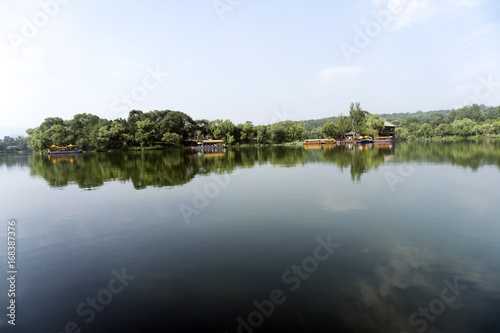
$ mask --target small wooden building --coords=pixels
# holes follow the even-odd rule
[[[396,125],[393,124],[386,121],[385,120],[384,125],[385,129],[389,132],[389,136],[392,138],[395,138],[395,129]]]

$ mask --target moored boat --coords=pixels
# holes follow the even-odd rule
[[[386,137],[381,136],[376,138],[375,137],[374,143],[388,143],[393,142],[393,138],[389,136],[384,136]]]
[[[316,145],[331,144],[335,144],[337,140],[333,139],[305,139],[303,143],[304,146],[309,145]]]
[[[77,146],[75,145],[70,144],[67,146],[60,147],[55,145],[50,146],[47,152],[47,154],[51,155],[70,154],[77,154],[82,153],[82,150],[79,150]]]
[[[372,143],[374,142],[372,138],[369,136],[360,136],[356,142],[358,144],[367,144]]]
[[[194,148],[198,150],[207,149],[222,149],[227,148],[223,140],[203,140],[198,143],[198,146],[194,147]]]

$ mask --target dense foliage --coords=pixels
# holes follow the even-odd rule
[[[27,140],[23,137],[19,136],[15,138],[9,136],[5,136],[2,141],[1,139],[0,142],[0,152],[10,152],[23,151],[28,149],[28,144]]]
[[[359,103],[351,103],[348,116],[341,115],[336,117],[298,122],[288,120],[265,126],[261,125],[255,126],[249,121],[242,124],[235,124],[228,120],[217,119],[210,121],[205,119],[195,120],[183,112],[169,110],[145,112],[134,110],[130,111],[127,119],[108,120],[91,114],[77,114],[70,121],[55,117],[46,118],[40,126],[27,130],[28,135],[26,139],[19,137],[15,139],[6,137],[0,143],[0,152],[26,149],[28,144],[33,150],[42,151],[54,144],[59,146],[75,144],[84,150],[117,150],[128,149],[181,147],[204,138],[224,140],[227,145],[284,143],[309,138],[328,138],[343,139],[346,133],[353,131],[358,134],[374,136],[389,135],[383,124],[387,120],[396,125],[396,136],[402,138],[426,138],[434,136],[446,136],[455,135],[465,137],[473,135],[493,134],[500,132],[500,107],[489,107],[474,105],[455,110],[445,110],[399,114],[372,114],[362,109]]]
[[[385,135],[389,135],[384,126],[385,120],[377,115],[378,114],[373,115],[361,108],[359,103],[351,103],[349,112],[349,116],[345,116],[341,113],[334,121],[324,123],[320,130],[323,136],[323,137],[339,139],[344,139],[347,133],[354,132],[357,134],[374,136]]]
[[[72,120],[66,120],[56,117],[46,118],[42,124],[36,128],[27,130],[28,136],[27,141],[32,148],[41,151],[52,145],[64,146],[72,143],[84,150],[109,150],[130,149],[148,147],[180,147],[204,138],[224,140],[227,145],[258,143],[279,143],[305,139],[307,137],[307,133],[303,125],[290,121],[285,121],[266,126],[255,126],[250,122],[235,125],[229,120],[218,119],[211,121],[205,119],[195,120],[185,113],[171,110],[145,112],[134,110],[129,113],[128,119],[107,120],[91,114],[76,114]]]
[[[475,104],[474,105],[465,107],[445,113],[438,112],[428,113],[426,117],[409,116],[405,118],[392,119],[389,115],[388,119],[396,125],[396,136],[402,138],[428,138],[438,136],[455,136],[468,137],[474,135],[482,135],[495,134],[500,131],[500,106],[496,107],[486,107]]]
[[[385,120],[397,125],[396,130],[396,136],[400,138],[426,138],[438,136],[450,136],[454,135],[465,137],[476,135],[484,135],[498,133],[500,129],[500,106],[494,107],[488,107],[484,105],[473,105],[454,110],[440,110],[424,112],[384,114],[373,115],[361,109],[358,103],[352,103],[349,112],[349,117],[342,119],[342,114],[335,118],[327,118],[303,121],[305,127],[310,134],[309,138],[316,138],[331,137],[341,139],[346,132],[353,130],[364,135],[376,135],[375,133],[382,135],[387,135],[381,126]],[[350,125],[346,131],[346,123]]]

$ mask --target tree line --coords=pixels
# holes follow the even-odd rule
[[[144,112],[137,110],[130,111],[127,119],[108,120],[91,114],[77,114],[69,121],[58,117],[48,117],[38,127],[27,130],[28,137],[24,141],[22,137],[14,139],[7,137],[0,141],[0,151],[12,150],[14,146],[19,150],[24,150],[28,144],[31,149],[42,151],[53,145],[64,146],[72,143],[84,150],[121,150],[140,149],[148,147],[157,148],[181,147],[202,139],[222,139],[228,146],[251,144],[277,144],[312,138],[328,138],[343,139],[348,132],[354,132],[358,135],[385,136],[389,134],[383,123],[387,120],[396,125],[396,136],[405,139],[438,136],[458,135],[465,137],[475,135],[499,133],[500,127],[500,107],[489,107],[474,105],[455,110],[446,110],[388,115],[371,114],[361,108],[360,103],[351,103],[348,116],[341,114],[337,117],[299,122],[288,120],[268,125],[255,125],[249,121],[236,125],[230,120],[217,119],[211,121],[206,119],[194,120],[184,112],[168,110]],[[312,128],[322,122],[322,126]]]
[[[306,139],[308,134],[303,124],[290,121],[284,121],[266,126],[262,125],[255,126],[250,121],[240,124],[235,124],[229,120],[218,119],[210,121],[206,119],[194,120],[188,115],[182,112],[168,110],[144,112],[137,110],[131,110],[127,119],[108,120],[94,115],[85,113],[75,115],[70,121],[57,117],[46,118],[40,126],[27,130],[28,135],[27,142],[32,149],[42,151],[52,145],[64,146],[72,143],[84,150],[124,150],[149,147],[157,148],[180,147],[187,145],[191,142],[207,138],[211,139],[222,140],[228,145],[280,143]]]
[[[320,130],[321,133],[324,138],[345,139],[347,133],[353,132],[357,135],[368,135],[373,137],[380,136],[389,136],[389,133],[385,126],[385,119],[376,114],[371,114],[367,111],[362,109],[359,103],[351,103],[349,111],[349,116],[345,116],[341,113],[334,121],[324,123]]]
[[[3,140],[0,140],[0,152],[10,152],[23,151],[28,149],[28,144],[24,137],[20,136],[16,137],[16,138],[8,136],[4,136]]]
[[[409,139],[451,136],[469,137],[475,135],[487,135],[500,133],[500,106],[494,107],[486,107],[475,104],[471,106],[468,106],[445,113],[435,113],[425,117],[418,118],[415,116],[410,116],[405,118],[391,120],[396,126],[396,136],[400,138]]]
[[[378,131],[379,135],[388,135],[384,133],[383,122],[388,121],[396,126],[396,137],[407,139],[452,136],[468,137],[474,135],[498,134],[500,130],[500,106],[494,107],[476,104],[452,110],[419,111],[412,113],[377,114],[373,115],[361,109],[359,103],[351,104],[348,117],[342,115],[338,117],[309,120],[304,121],[305,127],[308,131],[310,138],[323,138],[327,137],[342,138],[343,134],[352,130],[362,135],[373,135]]]

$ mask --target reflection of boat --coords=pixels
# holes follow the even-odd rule
[[[77,161],[79,155],[77,154],[50,154],[48,157],[52,163],[57,164],[55,163],[66,162],[71,163],[71,164]]]
[[[316,144],[304,144],[303,147],[305,149],[322,149],[323,145],[319,143],[314,143]]]
[[[224,156],[225,154],[225,150],[223,149],[200,149],[197,154],[199,155],[197,156],[202,156],[206,158],[211,158],[211,157],[215,158],[219,158]]]
[[[62,147],[61,147],[54,145],[50,146],[47,152],[47,153],[51,155],[64,154],[77,154],[82,153],[82,151],[77,149],[79,148],[75,145],[70,144],[70,145]]]
[[[358,144],[369,144],[374,142],[372,138],[369,136],[360,136],[356,142]]]
[[[205,140],[198,142],[198,146],[197,146],[194,148],[198,150],[205,149],[221,149],[228,148],[224,145],[224,141],[222,140]]]
[[[371,143],[367,143],[365,144],[361,144],[357,146],[359,150],[366,150],[371,149],[375,146]]]

